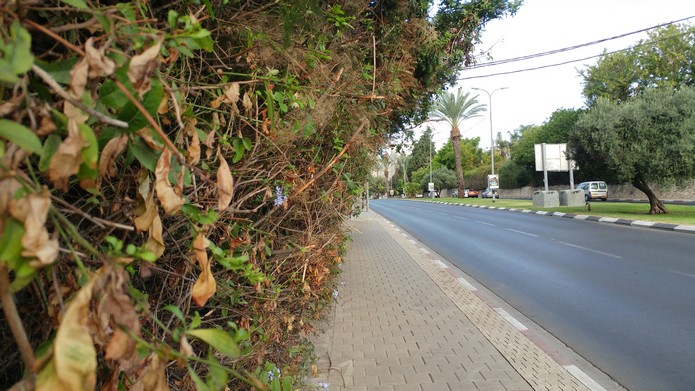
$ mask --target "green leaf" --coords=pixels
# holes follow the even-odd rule
[[[20,124],[8,120],[0,119],[0,137],[1,137],[17,145],[27,151],[32,152],[40,156],[42,153],[42,146],[40,140],[32,130]]]
[[[43,150],[42,154],[40,158],[38,167],[40,172],[45,172],[49,169],[50,162],[60,145],[62,141],[61,137],[55,134],[51,134],[45,141],[43,146]]]
[[[202,320],[200,314],[199,314],[197,310],[196,312],[195,310],[194,315],[189,326],[190,329],[196,329],[201,326]]]
[[[84,164],[91,168],[96,168],[99,157],[99,148],[97,139],[95,134],[91,127],[85,124],[81,124],[79,127],[82,138],[87,144],[82,150],[82,156]]]
[[[199,329],[187,331],[187,334],[202,340],[220,352],[231,358],[239,357],[240,353],[240,350],[237,344],[229,334],[223,330],[219,329]]]
[[[20,80],[15,76],[24,73],[30,70],[35,58],[31,53],[31,37],[27,30],[21,25],[19,21],[15,20],[10,27],[11,36],[10,41],[6,44],[0,40],[0,53],[3,55],[0,58],[0,80],[8,81],[12,83],[16,83]]]
[[[249,137],[243,137],[242,141],[245,148],[250,151],[252,148],[252,143]]]
[[[70,57],[70,58],[52,63],[47,63],[40,60],[36,61],[37,65],[52,76],[58,83],[68,85],[71,80],[70,72],[79,59],[76,57]]]
[[[136,138],[133,142],[128,144],[128,148],[142,165],[150,171],[153,172],[155,171],[157,162],[159,157],[159,154],[153,150],[140,138]]]
[[[129,126],[123,131],[126,133],[131,133],[139,130],[148,125],[148,122],[146,118],[131,101],[128,101],[119,114],[118,119],[127,122]],[[151,116],[156,118],[156,112],[158,107],[161,102],[163,94],[163,88],[161,82],[157,79],[152,79],[152,88],[144,96],[141,104]]]
[[[11,265],[15,263],[17,259],[21,258],[21,253],[22,247],[21,240],[25,232],[24,226],[20,222],[13,218],[6,218],[5,223],[4,231],[0,240],[0,262],[8,263]]]
[[[173,10],[169,10],[167,17],[168,22],[169,26],[172,30],[176,28],[178,21],[178,16],[179,16],[177,12]]]
[[[162,309],[169,311],[173,314],[183,323],[185,323],[185,318],[181,309],[173,305],[167,305]]]
[[[99,101],[108,107],[113,108],[119,109],[125,107],[129,102],[128,97],[117,87],[116,83],[112,80],[107,80],[99,89]]]
[[[73,7],[86,10],[90,8],[89,7],[84,0],[60,0],[63,2]]]

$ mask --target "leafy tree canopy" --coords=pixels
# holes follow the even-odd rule
[[[695,28],[688,25],[670,25],[650,32],[648,39],[640,41],[628,50],[612,53],[604,53],[596,64],[580,72],[584,80],[584,88],[583,92],[589,106],[593,105],[600,96],[616,101],[624,101],[631,97],[636,96],[647,88],[662,87],[695,86]]]
[[[645,90],[643,94],[620,104],[611,101],[605,98],[599,98],[592,109],[582,115],[570,135],[569,144],[570,151],[582,171],[603,174],[604,178],[630,182],[647,195],[650,201],[650,213],[665,213],[666,210],[646,183],[667,183],[695,176],[695,88],[687,87],[677,91],[665,88]]]
[[[460,145],[462,160],[461,162],[463,171],[471,170],[483,163],[483,151],[479,147],[480,137],[474,137],[476,138],[462,139]],[[451,170],[455,170],[455,161],[452,143],[450,139],[437,153],[433,158],[435,160],[443,166]]]

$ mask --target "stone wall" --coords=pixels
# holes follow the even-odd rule
[[[659,198],[663,200],[695,200],[695,180],[690,180],[683,183],[677,186],[668,186],[650,185]],[[624,184],[620,185],[608,184],[608,199],[632,199],[647,200],[646,196],[640,191],[630,184]],[[525,187],[516,189],[500,189],[500,196],[503,198],[526,198],[531,199],[533,192],[544,190],[544,187]],[[549,186],[549,190],[554,190],[559,191],[564,190],[568,190],[570,186]]]

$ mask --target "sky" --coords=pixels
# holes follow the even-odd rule
[[[485,51],[496,61],[569,47],[621,35],[677,20],[695,16],[695,0],[526,0],[515,16],[489,22],[482,35],[482,43],[477,46],[475,54]],[[471,90],[472,86],[492,93],[493,134],[502,133],[503,138],[509,139],[508,133],[524,125],[540,125],[556,110],[562,108],[572,109],[585,107],[582,92],[582,80],[577,71],[596,63],[597,58],[585,60],[539,70],[480,78],[471,78],[564,62],[600,55],[604,49],[612,51],[634,46],[640,39],[648,38],[645,32],[553,55],[501,65],[461,71],[459,86],[477,96],[480,102],[489,105],[488,93]],[[481,137],[480,147],[489,150],[491,139],[489,112],[484,112],[483,117],[469,119],[462,124],[461,129],[463,138]],[[438,149],[446,142],[450,130],[444,123],[432,124],[435,129],[434,139]],[[695,24],[695,18],[680,23]],[[485,59],[478,62],[483,64],[489,61]]]

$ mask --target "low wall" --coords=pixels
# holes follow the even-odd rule
[[[679,186],[667,186],[651,185],[652,189],[659,198],[663,200],[695,200],[695,181],[689,181]],[[640,191],[630,184],[624,184],[620,185],[608,184],[608,199],[632,199],[647,200],[647,197]],[[534,192],[545,190],[543,187],[526,187],[515,189],[500,189],[500,198],[520,198],[531,199]],[[549,190],[561,191],[562,190],[568,190],[570,186],[549,186]]]

